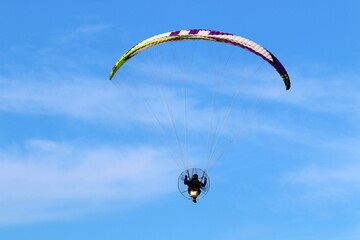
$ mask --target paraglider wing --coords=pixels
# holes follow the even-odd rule
[[[261,46],[249,40],[239,36],[227,33],[217,31],[207,30],[201,30],[196,29],[192,30],[185,30],[169,32],[152,37],[141,42],[133,47],[129,50],[117,61],[112,70],[110,74],[110,80],[111,80],[120,67],[131,58],[142,51],[149,48],[163,43],[176,41],[193,40],[203,40],[220,42],[230,44],[247,50],[259,56],[272,65],[279,74],[283,80],[286,86],[286,90],[290,89],[290,79],[288,74],[286,70],[278,59],[270,52]]]

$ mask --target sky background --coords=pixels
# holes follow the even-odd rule
[[[314,240],[358,240],[360,236],[360,112],[359,1],[103,1],[7,1],[1,3],[0,16],[0,240],[103,239],[179,239]],[[181,141],[187,141],[189,167],[204,167],[203,150],[207,137],[206,131],[211,117],[210,105],[202,97],[209,99],[216,78],[220,79],[215,115],[227,116],[223,107],[238,87],[234,79],[249,79],[249,85],[236,100],[237,104],[219,139],[223,142],[240,132],[242,136],[208,171],[211,181],[211,188],[207,196],[196,205],[182,197],[177,190],[177,179],[183,168],[174,136],[163,96],[172,109]],[[261,60],[233,47],[212,43],[202,43],[171,45],[142,53],[130,60],[116,76],[115,82],[109,82],[108,76],[113,65],[129,48],[147,38],[161,33],[184,29],[211,29],[236,34],[259,43],[276,55],[287,69],[292,81],[292,90],[286,91],[276,72]],[[183,78],[188,88],[188,140],[183,130],[183,103],[181,99]],[[157,80],[159,74],[164,80],[159,89],[147,79]],[[185,75],[181,65],[189,61],[192,71]],[[161,125],[146,107],[147,101],[160,119]],[[196,46],[197,53],[188,57],[189,48]]]

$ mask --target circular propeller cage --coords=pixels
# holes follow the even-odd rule
[[[188,186],[184,183],[185,175],[190,180],[194,174],[198,174],[199,180],[203,183],[205,178],[207,178],[207,181],[205,186],[200,188],[200,193],[197,198],[196,200],[203,199],[208,192],[210,188],[210,181],[209,177],[205,171],[199,168],[188,168],[181,173],[178,179],[178,189],[181,194],[186,198],[190,200],[194,200],[190,196],[188,192]]]

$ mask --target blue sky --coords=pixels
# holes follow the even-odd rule
[[[360,178],[359,147],[360,93],[359,51],[360,34],[358,30],[360,2],[356,1],[184,1],[14,1],[1,4],[0,17],[0,240],[25,239],[182,239],[191,237],[205,239],[293,239],[328,239],[354,240],[360,237]],[[200,28],[217,30],[237,34],[257,42],[274,53],[284,64],[292,79],[292,90],[286,91],[275,71],[261,60],[233,47],[210,43],[189,43],[155,48],[130,60],[116,76],[115,83],[108,80],[110,70],[119,57],[131,47],[149,37],[169,31]],[[226,119],[229,103],[237,89],[241,89],[231,116],[221,131],[220,144],[241,133],[241,138],[209,169],[211,188],[207,196],[196,205],[182,197],[177,191],[177,179],[182,170],[177,143],[166,103],[170,105],[183,147],[188,146],[188,166],[203,168],[211,111],[221,119]],[[188,139],[186,137],[182,91],[184,78],[188,88]],[[210,111],[212,85],[218,78],[216,109]],[[161,89],[150,81],[157,81],[157,76],[162,76]],[[147,108],[146,102],[159,118],[160,124]],[[190,71],[183,67],[191,60]],[[234,78],[243,80],[238,85]]]

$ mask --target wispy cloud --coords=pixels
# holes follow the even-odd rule
[[[174,163],[170,160],[167,152],[160,149],[125,147],[119,149],[111,146],[84,147],[80,144],[67,142],[57,142],[41,139],[34,139],[26,142],[21,149],[9,149],[0,151],[0,189],[1,193],[0,216],[0,224],[8,224],[61,217],[57,215],[69,215],[85,214],[92,211],[90,207],[75,211],[74,207],[80,204],[85,206],[98,205],[98,211],[104,211],[103,203],[121,201],[126,204],[131,200],[139,200],[144,201],[158,197],[169,192],[174,192],[173,183],[173,172],[176,168]]]
[[[360,164],[356,163],[349,163],[341,164],[340,162],[333,166],[323,166],[314,164],[303,168],[297,171],[291,172],[286,175],[287,180],[292,184],[294,184],[301,189],[298,193],[307,199],[318,200],[346,201],[350,199],[359,198],[360,196]]]
[[[135,81],[126,80],[120,83],[112,82],[107,80],[54,72],[45,72],[47,73],[25,74],[10,78],[0,78],[0,109],[7,112],[14,112],[24,114],[34,114],[59,116],[65,118],[78,119],[92,123],[100,123],[104,126],[120,128],[128,128],[139,126],[152,133],[155,140],[172,149],[179,156],[184,155],[187,147],[191,153],[193,148],[204,151],[211,151],[209,144],[216,144],[214,151],[223,151],[229,148],[232,139],[236,139],[247,131],[255,131],[284,135],[284,128],[280,122],[263,120],[252,120],[257,115],[251,110],[252,104],[236,105],[230,109],[233,93],[227,95],[227,102],[223,103],[219,96],[212,107],[211,96],[205,96],[200,93],[189,91],[185,108],[184,94],[182,86],[178,89],[167,85],[162,86],[152,85],[152,81],[147,84],[141,81],[135,88],[131,83]],[[203,158],[196,155],[194,150],[192,159]],[[140,134],[135,129],[134,134]]]
[[[239,91],[242,97],[259,98],[263,98],[285,104],[300,107],[314,112],[333,113],[352,113],[356,112],[358,117],[360,113],[360,99],[359,94],[360,88],[357,83],[360,81],[360,74],[355,72],[349,73],[340,73],[336,75],[326,75],[313,77],[304,75],[297,72],[291,73],[292,83],[292,88],[288,91],[284,91],[281,80],[273,69],[266,68],[259,64],[250,65],[244,64],[240,67],[237,65],[230,65],[218,72],[211,69],[213,67],[206,68],[206,72],[202,68],[198,69],[193,66],[183,67],[166,63],[151,63],[143,61],[139,65],[139,69],[153,78],[163,79],[174,82],[180,85],[194,83],[193,87],[196,86],[209,91],[217,84],[215,91],[224,95],[231,95]]]
[[[138,83],[137,87],[133,86],[134,80],[121,81],[119,84],[101,79],[71,74],[52,72],[32,73],[0,78],[0,110],[22,113],[55,115],[92,121],[99,121],[117,126],[130,126],[126,123],[152,126],[160,135],[173,130],[172,117],[180,133],[187,127],[192,132],[209,131],[211,124],[215,128],[218,122],[222,123],[227,117],[235,91],[240,86],[232,84],[226,85],[219,89],[221,95],[216,97],[214,110],[211,96],[212,86],[207,78],[202,73],[198,76],[188,75],[197,81],[195,85],[207,86],[206,95],[192,85],[188,86],[186,112],[185,111],[183,80],[174,76],[175,88],[172,82],[158,86],[155,79],[144,81],[137,79]],[[342,83],[335,78],[325,80],[304,78],[293,76],[295,83],[293,89],[287,92],[281,88],[265,88],[266,92],[262,93],[254,89],[257,85],[261,85],[263,80],[255,79],[249,88],[241,89],[240,98],[235,98],[235,105],[226,121],[221,133],[229,136],[234,135],[233,128],[242,131],[245,125],[247,129],[269,132],[298,141],[309,142],[320,142],[334,135],[326,129],[311,129],[305,124],[299,122],[297,116],[302,114],[293,115],[289,112],[296,108],[311,118],[312,111],[321,114],[333,114],[342,119],[358,116],[360,108],[356,108],[360,100],[357,94],[357,87],[350,84],[343,87]],[[277,112],[275,118],[266,117],[267,109],[267,104],[272,107],[278,104],[283,110]],[[238,68],[232,75],[238,74],[239,78],[248,73],[242,73]],[[244,124],[244,116],[251,121],[251,125]],[[155,71],[141,66],[142,71]],[[171,65],[171,71],[176,71],[176,67]],[[329,117],[324,115],[319,116],[325,120]],[[185,113],[188,117],[187,126],[184,125],[186,121]],[[227,92],[223,90],[229,88],[233,90]],[[262,98],[259,104],[253,103]],[[166,65],[158,68],[170,68]],[[246,96],[251,96],[252,103]],[[215,116],[212,124],[211,117]],[[302,85],[297,84],[300,80]],[[251,110],[253,106],[255,111]]]
[[[354,115],[359,118],[360,110],[360,99],[359,95],[360,89],[358,83],[360,79],[360,75],[355,73],[347,74],[346,73],[337,75],[318,77],[305,77],[300,74],[294,74],[293,79],[293,87],[286,98],[285,102],[314,112],[331,113],[341,114],[342,113]],[[272,95],[275,100],[280,95]]]
[[[155,124],[159,123],[171,128],[172,123],[171,117],[175,120],[177,125],[184,125],[186,113],[189,117],[187,126],[194,131],[203,131],[208,129],[209,120],[213,114],[215,121],[223,121],[227,114],[232,114],[227,122],[229,126],[234,126],[249,110],[234,107],[230,113],[231,93],[227,103],[221,103],[218,96],[217,102],[218,106],[212,107],[211,97],[209,99],[197,93],[192,93],[189,89],[186,105],[184,99],[183,89],[175,89],[168,86],[160,86],[140,83],[137,87],[132,86],[127,82],[119,84],[105,80],[69,74],[59,74],[55,72],[45,72],[43,73],[17,75],[11,78],[7,77],[0,78],[0,109],[4,111],[15,112],[23,114],[35,114],[56,115],[66,117],[77,118],[92,121],[100,121],[123,125],[127,122],[146,124]]]
[[[128,101],[126,88],[118,89],[108,81],[87,78],[64,74],[62,75],[44,73],[35,75],[29,74],[12,78],[2,78],[0,81],[1,88],[0,93],[0,109],[4,111],[15,112],[25,114],[61,115],[65,117],[72,117],[86,119],[107,119],[107,121],[116,121],[122,118],[122,114],[126,119],[131,119],[131,113],[124,115],[121,113],[125,111]]]
[[[92,24],[94,25],[89,25],[81,26],[61,35],[61,37],[58,37],[57,40],[58,43],[63,43],[61,44],[68,43],[78,38],[88,37],[88,36],[96,34],[104,31],[112,27],[108,24]]]

